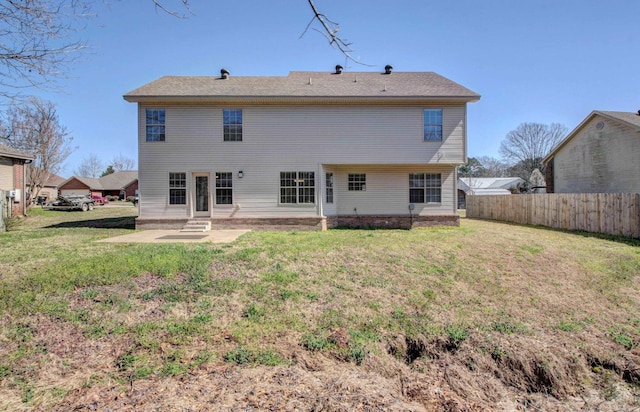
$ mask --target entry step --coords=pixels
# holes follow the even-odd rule
[[[211,230],[211,222],[206,220],[189,220],[181,230],[181,232],[207,232]]]

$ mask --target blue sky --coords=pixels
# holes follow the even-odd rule
[[[181,20],[156,11],[151,0],[112,0],[96,3],[96,16],[78,36],[91,47],[71,68],[68,78],[59,83],[65,93],[47,93],[36,90],[33,94],[55,102],[62,122],[74,137],[73,145],[78,147],[67,161],[61,176],[68,177],[83,159],[93,152],[107,161],[120,154],[136,159],[136,106],[121,99],[123,94],[164,75],[218,75],[221,68],[227,68],[234,75],[287,75],[289,71],[330,71],[339,63],[351,71],[382,71],[386,64],[392,64],[395,71],[434,71],[483,95],[480,101],[468,106],[468,156],[499,156],[498,148],[505,135],[523,122],[563,123],[571,130],[593,110],[637,111],[640,107],[640,0],[415,0],[314,0],[318,9],[340,24],[342,36],[352,42],[353,54],[372,68],[347,62],[339,51],[331,47],[322,35],[312,29],[300,38],[312,16],[306,0],[190,0],[193,15]],[[163,0],[167,7],[181,11],[181,0]]]

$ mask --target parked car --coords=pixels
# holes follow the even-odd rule
[[[92,197],[97,205],[104,205],[110,202],[109,201],[109,200],[105,197],[98,195],[93,195]]]

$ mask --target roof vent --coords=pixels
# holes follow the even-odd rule
[[[336,65],[335,68],[335,74],[342,74],[343,68],[341,65]]]
[[[220,72],[221,72],[221,78],[224,79],[228,79],[229,75],[230,75],[229,71],[223,68]]]
[[[385,68],[385,74],[387,74],[387,75],[392,73],[393,67],[390,65],[386,65]]]

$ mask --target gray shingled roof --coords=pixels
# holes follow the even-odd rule
[[[70,177],[59,185],[60,186],[74,179],[78,180],[87,186],[92,190],[120,190],[128,186],[136,180],[138,179],[138,171],[119,171],[99,178],[94,178],[74,176]]]
[[[388,74],[365,72],[344,72],[340,74],[325,72],[292,72],[287,76],[259,77],[231,76],[227,79],[213,76],[166,76],[147,84],[124,95],[125,100],[133,102],[144,101],[195,100],[212,101],[230,99],[283,99],[292,98],[308,100],[312,99],[345,98],[352,100],[361,99],[432,99],[466,101],[476,101],[480,98],[478,94],[448,79],[432,72],[395,72]]]
[[[130,184],[138,178],[138,171],[120,171],[101,177],[99,180],[103,190],[120,190],[124,188]]]
[[[30,155],[24,152],[17,150],[5,145],[1,144],[0,145],[0,156],[2,156],[20,159],[29,160],[33,160],[34,158]]]
[[[66,179],[58,175],[54,174],[50,174],[48,179],[47,180],[44,184],[45,187],[56,187],[65,181]],[[27,173],[27,181],[29,185],[31,183],[30,178],[31,177],[30,173]],[[42,169],[38,168],[34,167],[34,168],[39,170],[40,171]],[[40,173],[39,171],[38,174]]]

